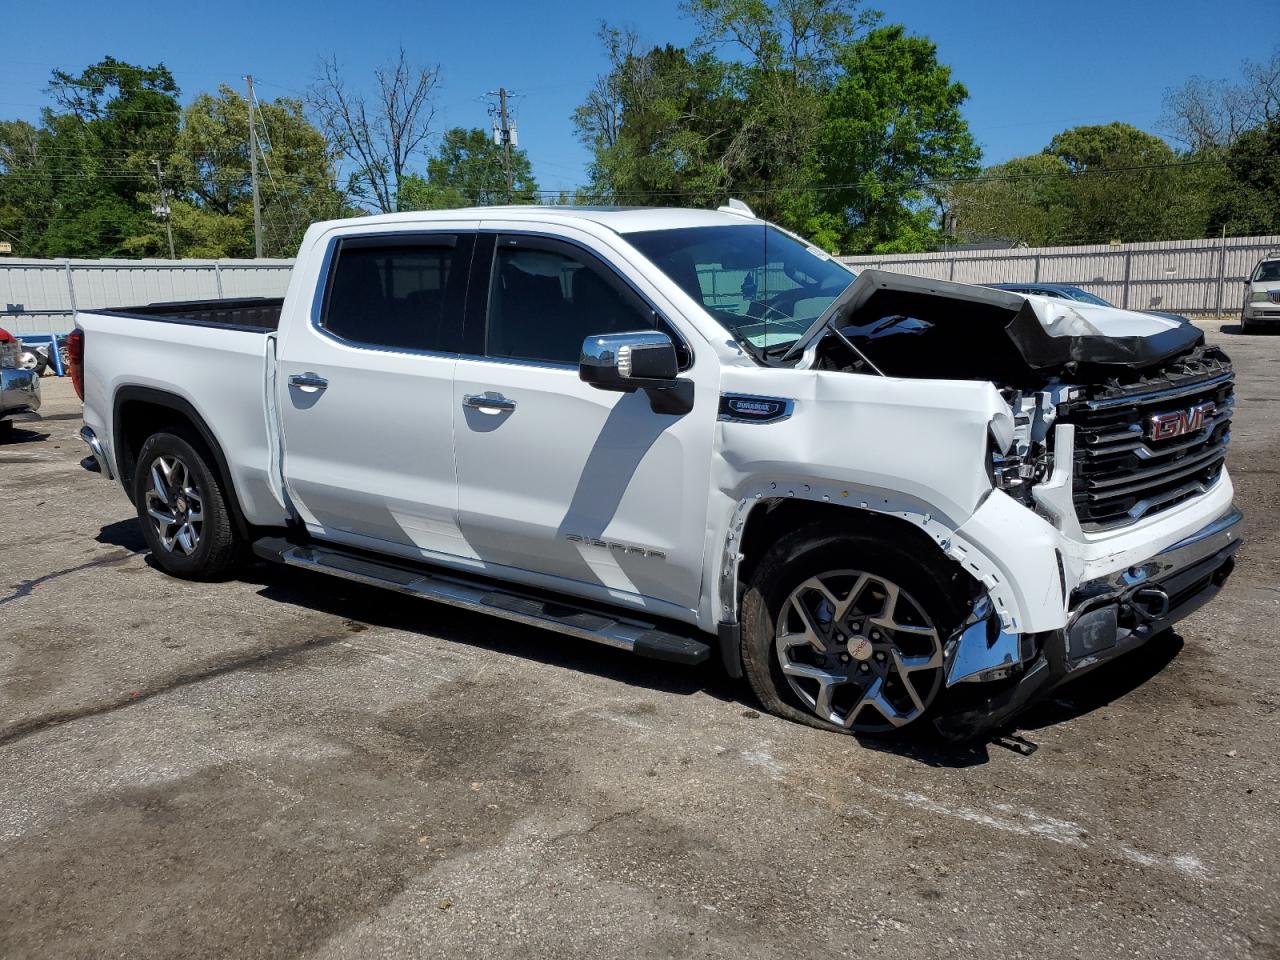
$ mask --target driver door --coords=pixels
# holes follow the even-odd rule
[[[583,340],[590,335],[667,326],[650,304],[615,267],[582,246],[547,237],[514,234],[482,237],[475,257],[491,256],[482,334],[472,345],[480,354],[460,357],[455,371],[456,447],[459,525],[471,551],[487,568],[590,598],[663,609],[658,612],[687,619],[699,602],[712,444],[718,399],[718,368],[708,355],[700,367],[685,347],[686,376],[695,381],[694,409],[680,416],[654,412],[647,394],[606,392],[580,381],[577,367]]]

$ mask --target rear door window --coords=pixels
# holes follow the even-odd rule
[[[386,349],[437,352],[460,352],[466,280],[475,235],[450,233],[345,238],[340,241],[330,278],[321,323],[322,329],[352,344]]]

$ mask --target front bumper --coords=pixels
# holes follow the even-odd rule
[[[984,698],[967,697],[963,707],[943,714],[936,723],[943,734],[964,740],[999,726],[1063,683],[1136,648],[1204,605],[1217,594],[1233,569],[1235,553],[1242,542],[1242,513],[1233,506],[1225,514],[1144,562],[1115,573],[1079,584],[1071,593],[1069,618],[1064,629],[1046,632],[1033,639],[1040,649],[1012,683],[1003,685],[998,693]],[[990,630],[992,648],[1005,637],[997,630]],[[1014,659],[1006,653],[1006,664]]]
[[[1258,301],[1243,308],[1242,316],[1244,320],[1253,323],[1262,323],[1266,322],[1280,324],[1280,305],[1270,301]]]
[[[0,370],[0,420],[12,420],[34,419],[41,403],[40,377],[31,370],[5,368]]]

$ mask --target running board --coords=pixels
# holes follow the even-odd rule
[[[298,545],[277,537],[267,537],[253,543],[254,553],[263,559],[455,606],[550,630],[635,653],[649,658],[691,665],[702,663],[710,656],[710,645],[693,638],[665,631],[649,623],[590,608],[518,592],[491,584],[373,559],[326,545]]]

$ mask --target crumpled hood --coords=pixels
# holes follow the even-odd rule
[[[865,270],[840,294],[786,353],[789,358],[814,345],[830,327],[857,322],[859,315],[876,314],[881,304],[892,304],[895,312],[910,312],[904,305],[928,303],[936,314],[939,300],[947,302],[947,313],[959,324],[972,323],[977,337],[997,323],[1030,368],[1039,371],[1079,364],[1144,368],[1184,352],[1203,342],[1203,333],[1192,324],[1150,314],[1017,293],[1011,291],[874,270]]]
[[[1015,295],[1023,297],[1034,311],[1038,320],[1050,336],[1105,337],[1153,336],[1181,326],[1179,322],[1156,314],[1135,312],[1124,309],[1070,301],[1037,295]]]

